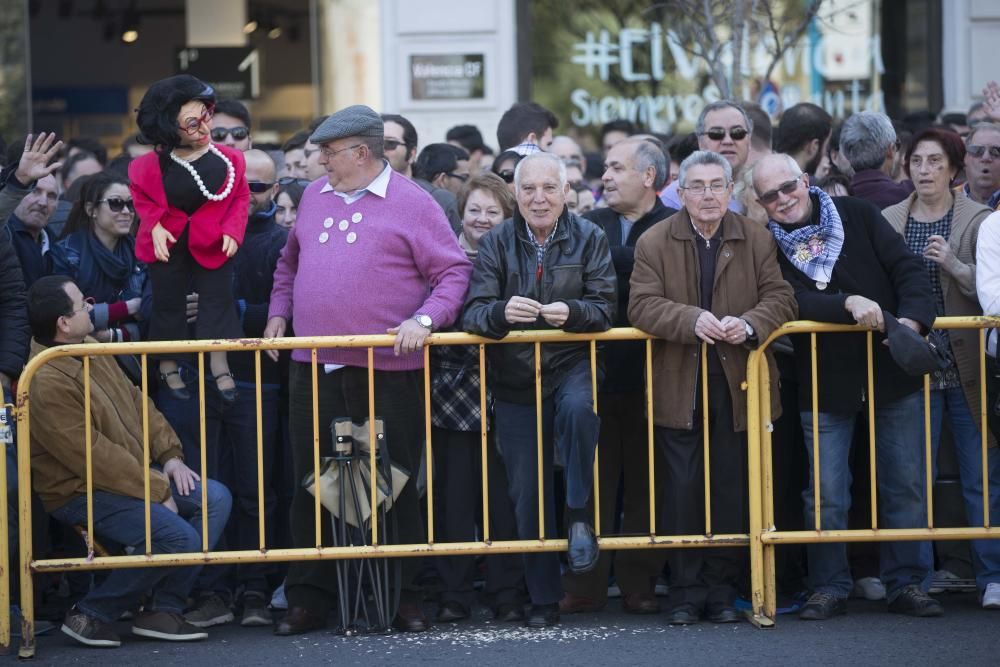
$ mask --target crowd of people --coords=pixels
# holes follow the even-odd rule
[[[111,161],[98,141],[41,133],[10,145],[0,188],[0,377],[7,403],[26,360],[62,343],[392,334],[394,347],[374,349],[372,389],[365,348],[271,351],[257,365],[253,352],[211,353],[208,366],[189,355],[157,355],[150,365],[155,407],[148,407],[149,471],[145,470],[142,365],[128,354],[91,360],[90,418],[85,420],[82,360],[65,357],[41,367],[30,387],[32,489],[44,509],[35,554],[86,555],[77,528],[87,524],[85,423],[92,423],[93,537],[110,549],[145,552],[145,474],[149,474],[151,553],[317,546],[334,544],[333,524],[301,481],[314,471],[314,404],[318,412],[320,456],[334,455],[333,422],[368,420],[372,394],[392,463],[411,473],[392,504],[398,543],[419,544],[427,540],[424,494],[424,371],[430,372],[435,542],[477,542],[487,521],[491,540],[538,539],[542,517],[546,538],[567,537],[568,551],[401,559],[397,629],[417,633],[437,623],[460,622],[483,604],[500,620],[540,628],[559,623],[560,614],[600,611],[616,588],[625,612],[664,615],[670,625],[737,622],[748,585],[747,551],[736,547],[600,551],[594,528],[594,459],[597,450],[601,535],[648,535],[652,493],[661,535],[735,534],[748,531],[746,370],[749,354],[786,322],[798,319],[865,326],[873,330],[874,390],[868,393],[866,333],[790,336],[769,346],[777,523],[783,529],[866,527],[868,484],[877,485],[879,528],[927,526],[922,378],[930,373],[931,480],[950,432],[967,526],[984,525],[983,463],[987,463],[989,516],[1000,516],[1000,375],[993,332],[987,338],[988,455],[981,454],[980,349],[976,330],[934,330],[936,317],[1000,313],[1000,87],[993,83],[966,116],[891,118],[866,110],[837,123],[822,108],[805,102],[785,110],[776,124],[754,103],[716,101],[703,108],[694,131],[665,137],[617,120],[602,127],[598,151],[587,151],[538,103],[516,103],[499,120],[495,153],[473,125],[456,126],[441,142],[421,144],[411,121],[357,104],[320,118],[279,146],[254,146],[249,111],[184,74],[153,84],[137,110],[138,135]],[[174,641],[204,639],[208,627],[236,621],[291,636],[327,627],[341,583],[333,560],[113,570],[103,576],[35,577],[41,600],[68,636],[87,646],[119,646],[116,622],[127,617],[136,635]],[[808,621],[844,614],[851,595],[887,600],[888,611],[924,618],[944,613],[931,587],[968,570],[985,609],[1000,609],[1000,540],[967,543],[885,542],[872,550],[825,543],[779,551],[779,586]],[[462,331],[498,340],[523,329],[589,333],[631,325],[651,334],[655,488],[649,488],[645,342],[604,343],[592,369],[589,344],[551,343],[541,346],[541,430],[536,430],[536,348],[528,343],[486,346],[486,414],[482,414],[478,346],[433,346],[425,369],[423,348],[431,332]],[[7,443],[10,536],[16,538],[16,446]],[[481,514],[483,455],[488,473],[489,517]],[[874,400],[875,439],[861,427]],[[876,480],[867,479],[869,447],[877,460]],[[816,359],[818,395],[813,397],[812,357]],[[478,445],[485,422],[489,448]]]

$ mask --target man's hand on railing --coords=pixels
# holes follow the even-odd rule
[[[733,316],[725,316],[720,322],[726,332],[725,341],[732,345],[741,345],[747,340],[747,335],[746,324],[743,319]]]
[[[569,306],[564,302],[559,301],[541,306],[540,313],[544,320],[552,326],[560,328],[566,323],[569,313]]]
[[[845,302],[845,307],[858,324],[864,326],[884,331],[884,320],[881,308],[878,303],[859,295],[850,295]]]
[[[197,292],[191,292],[186,297],[186,320],[188,324],[193,323],[197,320],[198,314],[198,309],[199,297]]]
[[[404,321],[399,326],[387,329],[387,333],[396,336],[394,344],[394,352],[396,356],[411,353],[422,348],[427,337],[431,332],[429,329],[419,324],[416,320],[411,318]]]
[[[519,324],[532,323],[536,321],[542,312],[542,304],[529,298],[518,296],[512,296],[503,310],[506,320],[509,324]]]
[[[287,322],[285,318],[281,317],[273,317],[268,320],[262,336],[264,338],[278,338],[284,336],[287,328]],[[266,352],[269,357],[277,363],[280,351],[271,349]]]
[[[180,458],[172,458],[163,465],[163,471],[173,483],[179,493],[183,496],[189,495],[195,488],[195,483],[200,481],[200,476],[186,465]]]

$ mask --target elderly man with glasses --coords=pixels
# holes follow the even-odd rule
[[[712,534],[740,534],[748,531],[747,483],[747,403],[743,388],[750,351],[797,313],[792,288],[782,279],[772,238],[762,226],[728,210],[733,188],[732,162],[717,153],[698,150],[682,162],[678,181],[683,210],[649,229],[636,243],[628,316],[633,325],[657,337],[653,344],[654,438],[667,464],[655,473],[663,485],[659,532],[670,535],[704,534],[710,517]],[[734,602],[746,576],[745,552],[734,548],[670,549],[668,556],[671,576],[667,623],[681,625],[697,623],[703,615],[716,624],[740,621]],[[777,372],[768,351],[773,416],[780,414]],[[710,461],[704,461],[703,438],[710,438]],[[704,465],[710,466],[711,488],[705,489]],[[711,515],[706,518],[705,497],[710,499]]]
[[[965,192],[968,197],[995,210],[1000,206],[1000,125],[992,122],[981,122],[974,125],[966,140],[965,173],[967,181],[964,187]]]
[[[855,419],[867,411],[868,401],[874,400],[876,473],[881,528],[920,528],[926,526],[922,421],[921,377],[908,374],[893,358],[883,333],[890,326],[905,326],[922,335],[929,331],[936,313],[930,281],[921,261],[872,204],[850,197],[832,198],[809,183],[809,178],[789,155],[778,154],[762,159],[754,168],[754,187],[770,221],[769,227],[780,247],[779,260],[785,278],[793,285],[801,319],[844,324],[859,324],[873,329],[874,396],[867,395],[867,342],[865,333],[817,334],[818,412],[813,412],[811,345],[809,336],[793,336],[799,382],[799,406],[807,453],[812,468],[814,421],[819,430],[820,527],[825,530],[845,530],[851,502],[851,476],[848,464]],[[880,564],[890,612],[922,617],[942,615],[941,605],[927,594],[933,564],[930,550],[915,542],[881,542]],[[845,544],[815,544],[808,547],[809,585],[813,593],[799,615],[804,620],[825,620],[845,612],[852,581]],[[803,494],[806,526],[814,526],[813,473]]]

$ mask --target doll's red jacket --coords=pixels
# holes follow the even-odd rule
[[[208,270],[220,267],[227,259],[222,249],[222,237],[224,233],[242,245],[248,218],[250,195],[245,175],[245,160],[241,151],[218,144],[213,144],[234,164],[235,180],[232,192],[222,201],[207,200],[190,218],[186,213],[168,204],[164,188],[158,153],[154,151],[133,160],[129,166],[130,188],[140,224],[136,239],[135,252],[138,259],[147,263],[157,262],[150,232],[158,221],[177,239],[190,224],[188,240],[189,251],[197,263]]]

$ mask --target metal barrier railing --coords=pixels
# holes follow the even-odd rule
[[[233,340],[61,345],[49,348],[28,363],[19,381],[17,397],[19,518],[22,628],[21,657],[32,657],[35,651],[32,576],[37,572],[167,566],[313,560],[525,552],[562,551],[567,548],[567,540],[545,538],[541,371],[541,345],[549,343],[587,343],[590,349],[593,407],[597,411],[597,342],[605,341],[644,340],[649,479],[649,534],[607,537],[601,535],[597,451],[593,463],[594,484],[592,495],[595,529],[601,549],[678,548],[751,545],[751,534],[760,552],[760,504],[759,457],[753,453],[758,439],[750,437],[750,534],[712,535],[710,508],[710,470],[707,385],[702,393],[705,469],[705,533],[700,535],[657,535],[653,423],[652,366],[652,337],[636,329],[622,328],[594,334],[568,334],[561,331],[516,331],[499,341],[458,333],[432,334],[424,350],[426,499],[427,507],[427,542],[416,544],[380,544],[378,528],[378,484],[371,483],[371,541],[365,546],[323,546],[322,541],[321,484],[315,484],[315,548],[271,548],[265,543],[261,399],[261,351],[304,349],[311,351],[312,392],[313,470],[316,481],[320,476],[320,430],[318,404],[318,350],[332,348],[367,348],[369,441],[375,443],[374,348],[393,346],[396,337],[387,335]],[[259,550],[209,551],[208,542],[207,484],[202,484],[202,552],[153,554],[150,521],[150,471],[148,354],[197,355],[199,375],[198,399],[200,412],[201,469],[204,476],[206,465],[204,353],[216,351],[253,351],[256,382]],[[87,499],[86,530],[87,558],[34,559],[31,540],[30,395],[32,380],[43,365],[62,356],[83,358]],[[139,354],[142,366],[145,553],[119,556],[94,555],[92,446],[90,378],[91,357]],[[478,345],[481,419],[483,536],[481,541],[436,543],[434,522],[433,453],[430,412],[430,346],[438,345]],[[486,345],[533,344],[535,355],[535,380],[539,538],[498,542],[491,540],[489,521],[486,404]],[[10,606],[0,597],[0,644],[10,645]],[[0,557],[7,549],[6,486],[0,493]],[[770,621],[761,615],[763,596],[757,594],[764,586],[755,589],[753,622],[765,627]],[[0,574],[0,596],[8,595],[8,575],[5,559]],[[376,446],[369,447],[369,470],[376,471]],[[702,343],[702,373],[705,378],[705,351]],[[6,462],[0,460],[0,478],[4,477]],[[758,562],[760,554],[751,553],[752,562]],[[760,565],[752,567],[757,581]]]
[[[936,320],[934,329],[979,329],[978,359],[980,406],[968,406],[979,419],[984,514],[982,526],[938,528],[934,526],[933,501],[934,466],[930,422],[930,382],[928,374],[924,376],[923,398],[924,455],[927,527],[879,528],[876,460],[873,331],[866,327],[805,321],[788,322],[772,333],[751,355],[748,361],[748,434],[751,439],[750,450],[760,452],[756,467],[751,461],[751,486],[756,473],[761,504],[758,513],[751,509],[751,534],[752,584],[755,605],[760,594],[762,603],[761,613],[772,620],[776,616],[777,598],[774,548],[779,544],[799,544],[872,541],[951,540],[1000,538],[1000,527],[991,526],[987,454],[989,426],[987,421],[985,329],[1000,327],[1000,317],[943,317]],[[785,335],[808,335],[810,340],[812,414],[818,413],[817,334],[865,332],[867,347],[867,388],[868,437],[871,443],[868,465],[871,478],[870,499],[871,509],[871,528],[834,530],[823,529],[821,518],[821,504],[819,419],[812,419],[812,480],[814,513],[812,530],[778,530],[775,526],[769,376],[765,352],[774,341]],[[762,521],[761,525],[753,525],[755,515]]]

